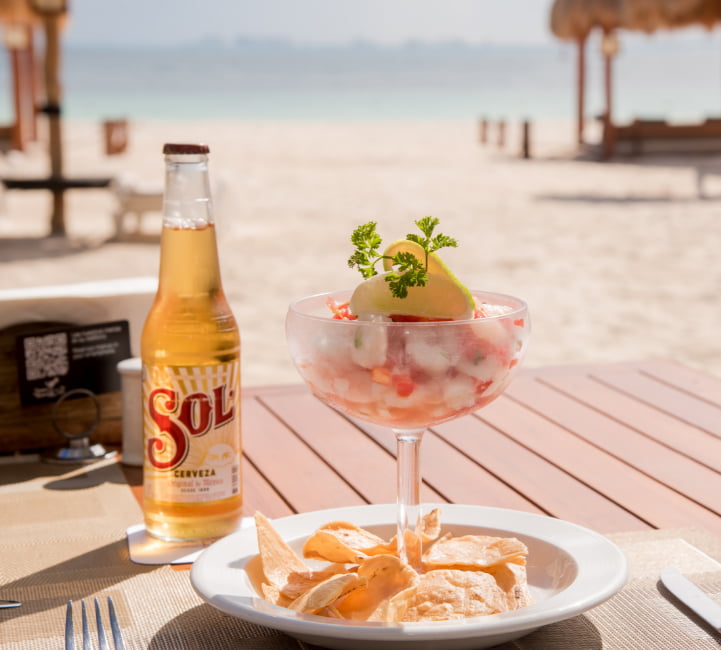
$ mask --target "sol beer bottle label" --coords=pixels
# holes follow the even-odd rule
[[[236,360],[225,364],[187,367],[183,366],[143,366],[143,404],[145,458],[144,465],[144,492],[146,498],[169,503],[195,503],[225,499],[240,493],[240,403],[239,362]]]

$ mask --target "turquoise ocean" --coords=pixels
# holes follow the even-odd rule
[[[412,42],[395,48],[364,44],[330,47],[295,46],[284,42],[242,42],[227,47],[208,43],[170,49],[122,49],[65,47],[62,60],[63,112],[68,119],[97,120],[121,117],[149,120],[182,119],[299,120],[474,120],[484,115],[491,119],[575,119],[576,50],[573,45],[560,42],[529,46],[472,46],[452,43],[433,45]],[[721,36],[715,32],[691,38],[639,37],[625,41],[615,63],[614,110],[619,121],[635,117],[692,120],[721,115]],[[588,45],[587,116],[599,115],[603,105],[601,59],[596,41]],[[9,62],[0,59],[0,121],[7,122],[11,114]]]

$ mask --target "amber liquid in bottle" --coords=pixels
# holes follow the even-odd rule
[[[222,290],[215,230],[212,218],[207,179],[207,158],[203,153],[176,154],[173,145],[166,145],[167,176],[158,291],[142,332],[144,446],[144,511],[146,528],[151,535],[169,541],[213,540],[237,529],[241,515],[242,497],[240,467],[240,341],[238,327]]]

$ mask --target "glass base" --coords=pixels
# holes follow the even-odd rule
[[[83,464],[95,462],[99,460],[112,458],[117,455],[117,451],[108,451],[100,444],[92,444],[94,445],[76,446],[71,446],[50,450],[42,454],[41,459],[45,462],[63,464],[69,464],[78,463]]]

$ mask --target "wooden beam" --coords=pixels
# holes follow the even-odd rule
[[[608,159],[613,155],[615,148],[615,133],[613,121],[613,60],[617,52],[617,44],[613,30],[604,29],[602,49],[602,53],[604,66],[604,90],[605,102],[603,120],[603,158]]]
[[[586,58],[585,53],[587,36],[582,36],[577,39],[578,54],[577,55],[577,140],[579,145],[584,144],[585,106],[585,94]]]
[[[30,116],[30,140],[37,141],[39,137],[37,112],[40,82],[38,72],[35,44],[35,32],[33,26],[28,26],[28,46],[25,52],[27,82],[28,86],[27,95],[28,109]]]
[[[46,40],[45,66],[46,110],[49,129],[49,151],[52,177],[61,178],[63,174],[63,166],[61,120],[61,87],[59,78],[60,66],[60,41],[59,18],[56,14],[45,14],[43,18]],[[66,234],[64,211],[64,191],[61,187],[53,191],[53,207],[51,219],[51,236],[62,236]]]
[[[12,76],[13,98],[14,122],[12,128],[12,141],[11,145],[13,149],[20,151],[24,151],[26,138],[24,131],[23,108],[22,95],[23,97],[23,69],[21,53],[19,49],[15,48],[9,48],[8,52],[10,56]]]

